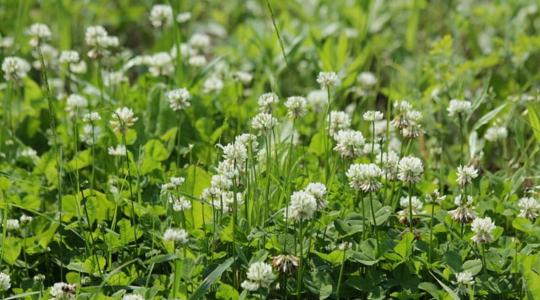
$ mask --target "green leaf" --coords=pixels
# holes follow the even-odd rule
[[[482,126],[486,124],[492,119],[497,116],[497,114],[501,111],[506,107],[507,103],[504,103],[481,117],[474,125],[472,129],[472,131],[476,131],[478,129]]]
[[[463,267],[463,271],[467,271],[469,272],[474,276],[479,273],[482,269],[482,263],[480,259],[477,259],[473,260],[469,260],[464,262]]]
[[[21,243],[19,239],[14,237],[10,236],[6,237],[1,246],[3,250],[2,253],[2,257],[5,262],[10,265],[13,265],[17,260],[21,252]]]
[[[412,254],[414,237],[413,233],[407,232],[402,237],[401,241],[394,247],[394,251],[404,259],[402,260],[407,260],[410,255]]]
[[[166,160],[169,156],[169,152],[165,147],[159,140],[153,139],[146,143],[144,147],[145,156],[146,155],[150,157],[154,160],[159,162],[162,161]]]
[[[227,284],[223,283],[221,283],[217,291],[216,292],[216,299],[221,300],[237,300],[239,297],[238,291],[231,286]]]
[[[233,256],[222,263],[207,276],[194,292],[189,299],[193,300],[198,299],[202,299],[212,284],[214,284],[221,274],[231,266],[235,259]]]
[[[70,161],[69,160],[67,168],[70,172],[71,171],[79,170],[86,167],[90,165],[92,161],[92,158],[90,149],[88,149],[77,153],[77,156]]]
[[[435,279],[443,288],[453,300],[460,300],[459,296],[450,288],[441,281],[434,275],[430,272],[430,273]]]
[[[313,153],[317,155],[321,155],[325,153],[324,142],[324,136],[322,133],[318,132],[319,133],[314,134],[311,140],[310,144],[308,148],[308,151]]]
[[[433,298],[437,300],[440,299],[440,295],[439,290],[436,285],[430,282],[423,282],[418,285],[418,288],[423,290],[429,293]]]
[[[537,112],[533,106],[529,104],[528,109],[529,122],[533,131],[533,133],[538,143],[540,144],[540,119]]]

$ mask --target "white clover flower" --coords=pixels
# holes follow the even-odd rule
[[[399,159],[397,153],[391,150],[387,151],[389,152],[380,152],[377,158],[377,162],[381,163],[381,166],[384,171],[386,177],[391,180],[397,178]]]
[[[361,155],[365,140],[361,132],[349,129],[345,129],[337,132],[334,136],[336,143],[334,150],[338,152],[342,158],[350,159],[355,158]]]
[[[316,182],[317,183],[309,183],[304,190],[306,192],[312,195],[316,199],[318,208],[321,209],[325,208],[327,204],[325,200],[325,196],[327,192],[326,186],[324,184]]]
[[[120,84],[124,82],[128,82],[128,78],[127,78],[122,70],[118,71],[113,71],[109,72],[105,71],[102,72],[102,77],[104,85],[108,87],[115,86]]]
[[[454,203],[457,207],[456,209],[449,211],[453,220],[459,223],[468,223],[472,221],[477,217],[474,211],[471,207],[473,203],[473,197],[469,195],[465,198],[459,195],[454,198]]]
[[[305,98],[300,96],[290,96],[292,97],[288,97],[286,102],[285,103],[286,108],[288,109],[288,113],[289,117],[294,118],[300,117],[304,115],[307,111],[306,108],[307,102]]]
[[[0,36],[0,48],[7,50],[13,47],[14,43],[14,38],[12,37],[7,37],[9,36],[4,37]]]
[[[380,178],[383,174],[382,170],[378,166],[374,164],[352,164],[346,173],[347,179],[348,177],[350,187],[356,190],[360,190],[366,192],[374,192],[378,190],[381,186]]]
[[[245,144],[233,142],[235,143],[230,143],[225,146],[221,146],[221,147],[223,151],[223,159],[237,165],[239,165],[243,167],[244,162],[247,160],[248,155],[246,146],[244,145]]]
[[[9,275],[5,273],[1,272],[0,273],[0,291],[6,291],[10,289],[11,285],[11,279]]]
[[[363,114],[363,119],[366,121],[370,122],[381,121],[383,118],[383,113],[379,111],[368,111]]]
[[[452,99],[449,103],[449,105],[447,109],[449,116],[456,116],[454,115],[469,113],[471,109],[471,102],[463,100]]]
[[[109,123],[112,128],[115,132],[124,132],[128,129],[134,125],[138,118],[134,116],[133,110],[127,107],[123,107],[115,110],[115,111],[112,115],[111,119]]]
[[[366,87],[371,87],[376,85],[378,81],[375,75],[371,72],[361,72],[357,77],[358,82],[362,85]]]
[[[91,26],[86,29],[85,36],[85,42],[90,48],[88,55],[90,58],[95,59],[105,56],[108,54],[107,48],[113,47],[117,47],[119,44],[118,38],[111,36],[110,37],[104,27],[100,26]]]
[[[10,81],[15,83],[19,83],[25,78],[27,74],[30,70],[30,66],[27,61],[21,58],[12,56],[10,57],[5,57],[2,64],[2,70],[4,74],[4,78],[6,81]]]
[[[43,62],[45,66],[49,68],[53,68],[57,65],[58,57],[58,50],[50,45],[45,43],[40,46],[41,53],[37,50],[32,50],[32,55],[36,60],[31,64],[35,69],[40,70],[42,66],[41,56],[43,58]]]
[[[58,282],[53,285],[50,290],[50,295],[56,300],[66,300],[75,299],[76,293],[76,288],[74,284],[70,284],[62,282]]]
[[[186,108],[190,106],[191,105],[190,100],[191,96],[188,90],[184,88],[180,88],[178,89],[172,90],[166,93],[166,97],[169,103],[170,108],[174,111],[178,111]]]
[[[70,64],[74,64],[79,62],[80,61],[80,57],[78,52],[73,50],[65,50],[60,53],[59,62],[61,63]]]
[[[84,122],[88,122],[92,123],[101,120],[101,117],[99,113],[97,112],[89,112],[83,116],[83,120]]]
[[[183,229],[173,228],[169,228],[164,232],[163,239],[166,241],[172,241],[183,245],[187,243],[188,241],[188,232]]]
[[[168,27],[172,24],[173,18],[173,14],[172,7],[168,5],[161,4],[157,4],[152,7],[150,14],[149,19],[153,27],[157,28],[161,28]]]
[[[260,285],[258,283],[247,280],[246,280],[242,282],[241,285],[242,288],[248,291],[257,291],[260,287]]]
[[[171,75],[174,71],[174,66],[171,55],[166,52],[159,52],[149,57],[147,61],[148,69],[151,75],[155,77]]]
[[[109,147],[108,150],[108,154],[112,156],[126,156],[127,154],[127,150],[125,145],[121,144],[120,144],[115,147]]]
[[[234,205],[235,201],[238,206],[243,204],[243,197],[242,193],[236,193],[229,191],[221,191],[217,196],[217,197],[212,198],[213,200],[212,205],[217,208],[223,211],[224,212],[232,212],[234,208]]]
[[[485,139],[491,142],[493,142],[506,139],[508,135],[508,130],[504,127],[498,126],[494,126],[489,128],[488,128],[484,136]]]
[[[170,178],[168,183],[163,184],[161,187],[162,191],[174,189],[180,186],[185,182],[185,178],[183,177],[174,177],[174,176]]]
[[[197,49],[202,50],[207,48],[210,47],[210,37],[207,35],[203,33],[194,33],[189,40],[189,45],[194,48]]]
[[[219,189],[220,190],[227,190],[231,188],[233,183],[232,182],[231,177],[224,174],[216,174],[218,175],[213,175],[211,179],[211,186]]]
[[[454,198],[454,204],[457,206],[468,206],[472,205],[473,201],[473,197],[469,195],[466,196],[466,199],[463,198],[462,195],[459,195]]]
[[[250,265],[246,274],[247,280],[243,281],[241,285],[243,289],[250,291],[255,291],[261,288],[268,288],[272,284],[276,277],[273,273],[271,265],[264,262],[255,262]]]
[[[183,12],[176,15],[176,21],[181,24],[184,23],[189,22],[187,21],[191,20],[192,14],[189,12]]]
[[[224,84],[222,80],[219,76],[215,75],[212,75],[205,80],[203,84],[203,92],[205,93],[218,92],[222,90],[224,86]]]
[[[463,271],[465,272],[460,272],[455,274],[456,279],[456,283],[460,285],[469,285],[474,284],[474,278],[470,272],[468,271]]]
[[[235,138],[235,143],[238,143],[244,145],[248,150],[250,146],[253,149],[257,149],[258,147],[257,136],[247,133],[245,133],[240,135]]]
[[[478,177],[478,170],[473,166],[458,166],[457,171],[457,181],[459,185],[464,186],[471,183],[473,179]]]
[[[93,125],[94,124],[85,124],[82,129],[81,136],[81,141],[85,143],[90,146],[94,145],[98,140],[101,135],[101,128]]]
[[[540,204],[536,199],[527,197],[526,197],[519,199],[518,205],[520,209],[520,212],[518,216],[521,217],[526,218],[532,221],[537,218],[538,215],[540,210]]]
[[[384,120],[378,120],[380,121],[375,121],[374,127],[375,135],[376,137],[381,138],[385,138],[387,126],[387,122]]]
[[[251,73],[244,71],[238,71],[233,74],[233,79],[240,82],[244,84],[248,84],[253,80],[253,76]]]
[[[423,205],[422,201],[417,197],[416,196],[412,196],[410,200],[410,206],[409,203],[409,197],[401,197],[400,200],[400,205],[402,209],[402,210],[398,212],[398,214],[399,218],[402,223],[407,222],[409,221],[410,215],[410,208],[412,208],[413,220],[415,215],[416,216],[422,214]]]
[[[21,215],[19,219],[21,224],[25,224],[30,223],[33,219],[33,217],[31,216],[29,216],[25,214],[24,214],[22,215]]]
[[[416,196],[412,196],[410,200],[412,206],[411,206],[413,210],[413,214],[419,214],[421,213],[423,208],[423,204],[421,200],[417,197]],[[400,200],[400,204],[401,208],[407,211],[408,211],[409,207],[409,197],[401,197]]]
[[[492,233],[496,227],[489,216],[485,218],[477,218],[472,222],[471,229],[475,234],[472,238],[473,241],[477,243],[487,243],[491,242],[493,238]]]
[[[351,124],[351,120],[350,116],[346,113],[342,111],[332,111],[330,114],[330,125],[329,123],[330,129],[329,127],[331,136],[335,135],[338,131],[342,130],[347,129],[349,128]]]
[[[340,82],[339,78],[335,72],[320,72],[317,77],[317,83],[319,83],[321,87],[322,88],[329,88],[338,86]]]
[[[287,208],[288,217],[295,221],[306,221],[312,219],[317,209],[317,201],[315,197],[311,194],[305,191],[295,191],[291,196],[290,204]]]
[[[145,300],[143,296],[136,294],[125,294],[122,298],[122,300]]]
[[[202,55],[194,55],[190,57],[189,56],[188,64],[194,67],[202,67],[206,65],[207,63],[206,57]]]
[[[274,93],[264,93],[258,98],[258,102],[259,108],[262,112],[270,112],[272,109],[272,105],[279,103],[279,99],[277,95]]]
[[[252,128],[258,131],[263,131],[272,129],[277,123],[277,119],[275,118],[270,114],[268,113],[262,112],[258,114],[252,119],[251,124]]]
[[[221,194],[221,190],[219,188],[212,186],[209,187],[204,189],[203,190],[201,194],[201,199],[204,201],[213,205],[214,200],[219,198]]]
[[[307,101],[309,106],[311,107],[317,112],[323,111],[323,109],[327,106],[328,102],[328,95],[326,91],[322,90],[314,90],[310,92],[309,92],[307,96]]]
[[[424,171],[422,161],[414,156],[408,156],[401,159],[398,165],[398,177],[400,181],[406,182],[415,183],[421,180],[421,177]]]
[[[9,231],[14,231],[19,229],[20,227],[20,223],[18,219],[9,219],[7,220],[6,221],[6,229]]]
[[[180,197],[176,199],[174,199],[172,208],[175,212],[179,212],[188,210],[192,208],[191,202],[189,201],[184,197]]]
[[[39,158],[39,156],[37,154],[36,150],[35,150],[31,148],[26,148],[22,151],[21,152],[21,156],[24,157],[34,160],[40,159]]]
[[[412,109],[412,105],[406,100],[402,100],[394,103],[394,111],[396,112],[396,116],[394,118],[391,123],[395,128],[401,129],[405,128],[409,126],[411,122],[416,122],[420,115]]]
[[[69,95],[66,101],[66,111],[71,115],[73,115],[83,109],[88,105],[88,103],[87,99],[80,95],[76,94],[73,94]]]
[[[38,23],[33,23],[27,31],[27,33],[30,37],[30,44],[32,47],[36,47],[41,44],[41,43],[50,39],[52,35],[52,34],[48,26],[44,24]]]
[[[87,66],[85,61],[82,60],[78,63],[70,64],[69,69],[70,67],[70,71],[76,74],[82,74],[86,73],[87,69]]]

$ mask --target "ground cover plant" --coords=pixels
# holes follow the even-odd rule
[[[18,0],[0,2],[1,119],[0,136],[0,299],[540,299],[540,229],[539,224],[540,98],[538,65],[540,61],[540,11],[536,1],[315,0],[303,1],[250,0],[212,1],[133,1]]]

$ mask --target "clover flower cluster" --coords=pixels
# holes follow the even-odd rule
[[[163,240],[168,241],[172,241],[176,243],[177,244],[182,245],[187,244],[188,240],[189,240],[189,236],[186,230],[177,228],[167,228],[164,233],[163,236]]]
[[[97,25],[99,26],[91,26],[86,29],[85,36],[85,41],[87,45],[90,49],[87,54],[89,58],[94,59],[100,59],[109,55],[111,49],[119,46],[119,42],[118,38],[114,36],[110,36],[107,31],[104,27]]]
[[[346,173],[347,179],[348,177],[350,187],[357,191],[370,192],[374,192],[380,189],[382,185],[380,181],[381,176],[383,175],[383,171],[375,164],[372,163],[368,164],[352,164]]]
[[[465,197],[463,195],[459,195],[454,198],[454,203],[457,207],[456,209],[449,211],[452,218],[455,222],[462,223],[469,223],[475,219],[476,215],[472,207],[473,201],[473,197],[469,195]]]
[[[191,105],[190,100],[191,96],[188,90],[184,88],[178,88],[180,89],[175,89],[167,92],[166,95],[165,95],[170,107],[173,111],[177,111],[188,108]]]
[[[398,212],[398,216],[401,223],[403,224],[407,224],[412,220],[409,220],[410,216],[409,217],[410,209],[411,208],[412,208],[412,212],[413,218],[412,222],[415,222],[415,216],[420,215],[422,211],[423,207],[423,203],[419,198],[415,196],[411,196],[409,200],[409,197],[401,197],[400,200],[400,207],[403,209]]]
[[[411,139],[417,137],[423,133],[423,130],[420,121],[423,115],[418,111],[413,109],[412,105],[406,100],[395,102],[394,107],[396,114],[391,123],[392,126],[400,131],[403,137]]]
[[[472,222],[471,229],[475,235],[471,239],[476,243],[484,244],[489,243],[493,240],[493,231],[496,227],[490,217],[483,218],[477,218]]]
[[[521,217],[526,218],[532,221],[534,221],[538,216],[540,209],[540,204],[536,199],[529,197],[524,197],[518,200],[518,206],[520,209],[520,211],[518,216]]]
[[[76,297],[76,287],[74,284],[70,284],[63,282],[57,282],[51,287],[50,292],[52,299],[59,300],[66,300],[75,299]]]
[[[248,291],[256,291],[262,288],[269,288],[270,286],[276,278],[271,265],[264,262],[255,262],[250,265],[246,274],[247,279],[240,284],[242,288]]]
[[[459,166],[457,169],[457,181],[460,186],[464,186],[472,183],[472,180],[478,177],[478,170],[473,166]]]
[[[224,146],[218,145],[222,150],[222,159],[216,168],[217,174],[212,176],[210,187],[203,190],[201,198],[208,202],[215,207],[220,209],[225,212],[230,212],[234,209],[234,205],[241,205],[243,202],[243,193],[240,191],[241,187],[241,178],[245,171],[249,151],[253,151],[253,153],[257,153],[258,144],[255,136],[251,134],[241,134],[235,138],[235,141]]]

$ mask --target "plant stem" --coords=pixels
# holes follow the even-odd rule
[[[303,223],[302,219],[299,223],[299,261],[298,272],[297,285],[297,289],[296,293],[297,295],[297,299],[300,300],[301,298],[301,290],[302,286],[303,274],[302,275],[304,261],[303,252]]]
[[[409,215],[410,219],[409,220],[409,225],[410,231],[413,235],[413,220],[412,203],[412,182],[409,181],[409,198],[408,196],[409,204]]]
[[[430,228],[430,236],[429,245],[428,260],[431,264],[432,260],[432,251],[433,233],[433,229],[434,211],[434,203],[432,203],[431,211]]]
[[[372,192],[369,193],[370,201],[370,208],[372,216],[373,223],[373,227],[376,240],[377,244],[377,250],[379,247],[379,241],[377,225],[374,208],[373,203],[373,199]]]
[[[288,67],[289,65],[285,51],[284,45],[278,28],[276,23],[274,14],[271,6],[269,0],[266,0],[267,6],[270,13],[274,29],[275,29],[278,39],[282,53],[284,59],[287,66]]]
[[[41,67],[41,73],[45,89],[49,112],[50,130],[52,131],[53,145],[53,150],[55,154],[57,167],[57,182],[58,180],[57,196],[59,216],[59,228],[63,227],[62,226],[62,199],[63,195],[62,186],[63,186],[62,179],[62,152],[59,143],[56,131],[55,114],[54,106],[50,88],[48,81],[47,71],[41,47],[41,45],[38,45],[37,48],[39,55]],[[59,257],[63,258],[62,249],[63,239],[63,235],[60,233]],[[60,277],[63,278],[63,263],[60,258]]]
[[[343,275],[345,262],[346,260],[346,253],[348,246],[348,242],[345,242],[346,244],[343,250],[342,263],[340,267],[340,271],[339,274],[337,287],[336,294],[336,299],[340,299],[340,294],[342,282]]]

